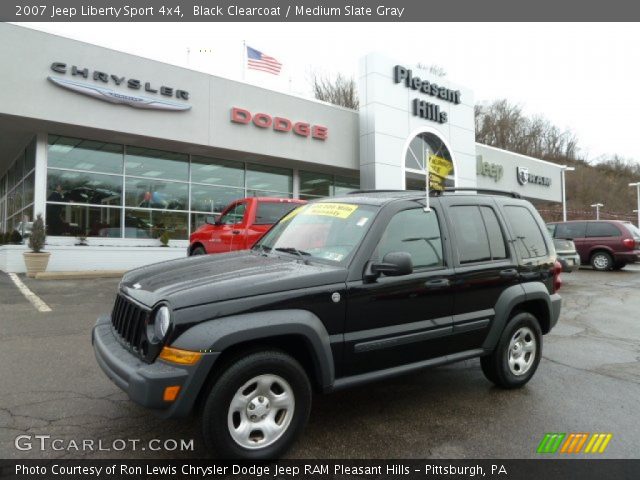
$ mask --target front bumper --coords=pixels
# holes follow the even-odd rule
[[[182,417],[189,414],[213,364],[219,355],[218,351],[204,354],[194,366],[173,365],[157,359],[153,364],[147,364],[131,353],[117,341],[111,325],[111,318],[107,315],[99,317],[92,333],[92,342],[97,361],[100,367],[115,384],[127,393],[130,399],[142,406],[156,410],[163,417]],[[178,385],[182,388],[175,402],[165,402],[163,398],[164,388]]]
[[[570,273],[574,271],[578,270],[581,264],[580,256],[576,253],[572,254],[566,254],[558,253],[557,255],[559,260],[563,267],[563,272]]]

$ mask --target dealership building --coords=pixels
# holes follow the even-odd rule
[[[124,269],[185,255],[189,234],[234,199],[255,196],[311,199],[342,194],[359,189],[425,189],[427,161],[436,165],[436,177],[446,186],[510,190],[532,200],[558,202],[562,201],[562,166],[475,143],[474,91],[403,62],[372,54],[360,59],[358,74],[359,110],[353,110],[302,97],[271,90],[12,25],[0,23],[0,64],[4,65],[0,83],[0,232],[27,229],[37,213],[45,216],[50,271]],[[0,245],[0,271],[24,272],[23,245]],[[158,238],[166,231],[171,238],[168,248],[163,248]],[[77,246],[82,235],[89,246]]]

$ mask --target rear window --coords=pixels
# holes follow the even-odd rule
[[[515,245],[522,259],[539,257],[547,255],[548,251],[544,237],[533,214],[527,208],[518,206],[505,206],[505,213],[515,236]]]
[[[592,222],[587,224],[586,235],[588,237],[617,237],[621,235],[621,233],[618,228],[614,225],[610,223],[604,222]]]
[[[573,222],[571,223],[565,223],[557,224],[554,233],[554,238],[562,238],[569,239],[580,238],[584,238],[586,233],[586,222]]]
[[[259,202],[256,217],[255,224],[274,224],[281,218],[295,208],[300,205],[296,203],[286,202]]]
[[[624,225],[629,231],[634,238],[640,238],[640,229],[633,224],[629,222],[625,222]]]

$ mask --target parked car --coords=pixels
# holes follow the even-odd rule
[[[581,260],[573,241],[569,239],[554,238],[553,241],[557,256],[557,259],[561,264],[563,268],[563,272],[570,273],[580,268],[581,264]]]
[[[252,197],[243,199],[233,202],[224,209],[220,215],[207,217],[207,222],[190,235],[189,256],[249,249],[282,217],[296,207],[307,202],[302,200],[262,197]]]
[[[91,338],[99,366],[134,401],[168,418],[186,416],[198,406],[205,442],[212,453],[223,458],[264,459],[280,456],[301,433],[310,414],[312,391],[326,393],[442,364],[478,357],[485,377],[504,389],[523,387],[534,375],[542,354],[542,337],[556,325],[560,312],[560,268],[551,238],[534,206],[514,194],[505,197],[475,194],[443,195],[432,198],[430,211],[426,211],[422,192],[365,192],[308,203],[285,215],[251,250],[173,260],[130,271],[121,280],[112,314],[99,317]]]
[[[640,261],[640,230],[630,222],[611,220],[601,220],[597,221],[583,221],[553,222],[548,224],[549,231],[554,238],[571,239],[574,243],[577,251],[580,256],[582,264],[591,264],[594,269],[599,271],[618,270],[623,268],[629,263],[634,263]]]

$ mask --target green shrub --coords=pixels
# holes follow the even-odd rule
[[[168,244],[170,240],[170,236],[168,232],[166,231],[164,231],[162,235],[159,238],[160,242],[161,242],[163,247],[168,247]]]
[[[36,219],[33,224],[31,235],[29,238],[28,245],[31,250],[35,253],[39,253],[44,247],[46,238],[45,228],[43,220],[41,214],[38,214]]]

